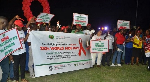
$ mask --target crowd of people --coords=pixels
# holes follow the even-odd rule
[[[122,66],[122,62],[128,65],[135,65],[133,64],[139,65],[139,63],[143,64],[144,65],[150,65],[150,58],[145,56],[145,51],[148,51],[149,46],[150,42],[149,37],[150,39],[150,33],[147,29],[144,33],[140,27],[136,29],[129,29],[127,30],[123,28],[119,28],[117,32],[116,28],[115,27],[112,31],[110,30],[104,31],[99,29],[96,33],[95,30],[91,28],[91,24],[87,24],[87,28],[83,28],[80,24],[76,24],[74,28],[73,25],[63,26],[62,27],[58,26],[51,26],[49,22],[49,24],[41,23],[36,23],[35,19],[37,19],[35,17],[31,17],[26,25],[24,25],[22,20],[17,14],[9,23],[6,17],[0,16],[0,33],[10,29],[15,28],[17,29],[19,34],[21,43],[22,43],[23,47],[13,53],[8,57],[7,57],[0,62],[0,65],[3,72],[1,82],[6,82],[8,79],[8,77],[15,82],[19,82],[19,70],[21,73],[21,82],[28,82],[25,78],[25,71],[29,71],[30,75],[31,78],[35,78],[34,72],[32,51],[31,44],[31,39],[30,32],[33,31],[42,31],[57,32],[70,33],[81,34],[90,35],[90,39],[87,43],[87,48],[90,48],[90,40],[109,40],[109,52],[103,53],[91,53],[92,63],[93,67],[101,67],[101,65],[105,66],[106,61],[108,66]],[[94,64],[97,63],[97,65]]]

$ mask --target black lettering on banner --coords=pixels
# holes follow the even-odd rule
[[[49,66],[49,71],[52,71],[53,70],[52,66]]]

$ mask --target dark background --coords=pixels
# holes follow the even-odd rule
[[[117,26],[117,20],[126,20],[131,21],[131,26],[135,26],[133,25],[140,26],[144,29],[148,29],[150,26],[150,0],[138,0],[139,1],[138,10],[138,16],[136,20],[136,18],[137,0],[52,0],[48,0],[50,5],[50,13],[55,15],[55,16],[51,21],[51,25],[55,25],[56,27],[56,23],[59,19],[60,23],[61,26],[65,25],[65,26],[69,24],[70,26],[72,23],[73,17],[73,13],[87,14],[89,17],[89,23],[93,25],[91,26],[96,29],[99,27],[106,26],[112,28]],[[7,17],[9,20],[13,18],[15,15],[19,15],[22,18],[26,20],[26,19],[23,14],[22,7],[22,0],[0,0],[0,15],[3,16]],[[31,7],[30,7],[33,13],[33,15],[37,16],[37,15],[44,10],[41,9],[43,9],[40,3],[36,0],[34,2],[33,0]],[[27,21],[23,22],[26,23],[27,23]]]

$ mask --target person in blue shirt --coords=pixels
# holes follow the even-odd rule
[[[132,52],[133,45],[132,38],[134,36],[133,33],[135,31],[131,30],[127,36],[126,34],[126,38],[125,36],[126,40],[125,43],[126,41],[125,50],[125,64],[128,64],[129,65],[131,60]]]

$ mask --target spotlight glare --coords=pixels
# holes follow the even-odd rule
[[[105,30],[109,29],[107,28],[109,27],[105,27]]]

